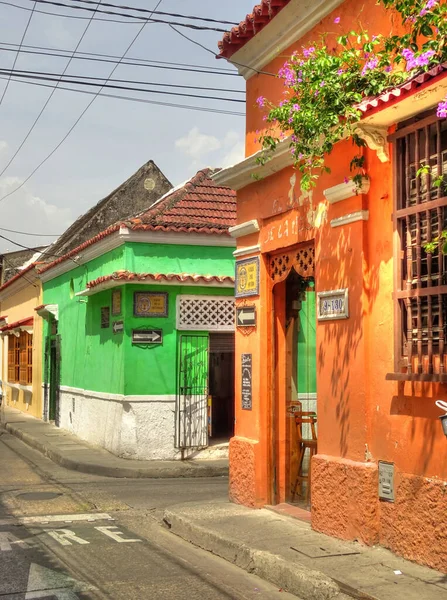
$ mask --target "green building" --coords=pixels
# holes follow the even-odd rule
[[[174,459],[186,457],[213,441],[228,440],[233,433],[234,411],[234,241],[227,230],[235,224],[236,208],[235,192],[211,181],[212,169],[200,171],[186,184],[170,191],[142,214],[113,226],[41,269],[44,305],[37,312],[45,318],[44,344],[44,417],[91,443],[98,444],[117,455],[141,459]]]

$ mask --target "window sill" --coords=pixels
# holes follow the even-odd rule
[[[434,382],[447,383],[447,374],[428,374],[406,373],[396,373],[392,372],[386,374],[386,380],[397,381],[411,381],[430,382]]]
[[[32,393],[32,386],[28,385],[24,385],[16,383],[7,382],[3,382],[4,385],[14,389],[17,389],[26,392]]]

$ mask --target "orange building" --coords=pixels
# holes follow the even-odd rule
[[[283,80],[267,75],[278,71],[288,56],[332,29],[337,16],[347,31],[356,27],[360,9],[362,25],[372,33],[388,33],[400,20],[370,0],[359,6],[355,0],[313,0],[264,0],[245,21],[226,35],[220,45],[221,55],[236,65],[247,81],[246,160],[213,176],[218,183],[237,190],[237,225],[230,230],[237,241],[236,421],[235,435],[230,444],[230,494],[232,501],[254,507],[309,499],[306,489],[311,473],[311,517],[313,529],[338,537],[383,545],[405,557],[444,571],[447,567],[447,439],[443,433],[435,400],[447,398],[447,257],[436,254],[429,258],[420,246],[447,227],[447,201],[444,188],[426,190],[415,184],[416,164],[424,157],[437,173],[447,173],[447,121],[436,118],[436,106],[447,94],[447,71],[442,65],[361,106],[364,116],[358,129],[368,146],[364,149],[366,177],[360,194],[344,179],[350,176],[351,140],[339,143],[327,161],[332,173],[321,178],[312,193],[300,192],[299,172],[293,169],[288,139],[280,143],[272,160],[261,166],[256,160],[259,132],[266,126],[255,100],[261,95],[278,104],[283,92]],[[310,423],[300,424],[302,412],[316,413],[315,437]],[[312,440],[300,469],[301,436]],[[313,454],[310,471],[306,466],[307,456]],[[304,480],[296,480],[299,468]]]

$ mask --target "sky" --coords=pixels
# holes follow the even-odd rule
[[[123,182],[149,160],[153,160],[175,187],[206,166],[226,167],[243,159],[245,123],[244,115],[224,114],[134,102],[106,97],[97,97],[70,135],[34,175],[23,184],[34,169],[62,140],[94,96],[65,90],[56,90],[33,130],[13,161],[0,178],[0,235],[25,246],[33,247],[53,241],[77,218]],[[233,75],[197,73],[148,67],[119,65],[112,77],[116,79],[169,84],[177,87],[156,87],[160,90],[244,100],[245,81],[231,65],[182,37],[167,24],[147,23],[125,57],[181,64],[200,65],[208,69],[228,70]],[[16,6],[0,2],[0,69],[10,69],[16,57],[15,70],[48,72],[61,74],[66,67],[70,56],[58,57],[16,52],[23,36],[22,50],[30,50],[26,45],[73,51],[83,35],[92,13],[37,3],[36,10],[82,17],[78,19],[33,12],[26,31],[34,0],[7,0]],[[24,139],[52,91],[49,87],[32,86],[28,83],[11,81],[0,104],[0,173]],[[142,26],[142,22],[105,22],[96,18],[125,20],[97,13],[85,33],[77,51],[122,56]],[[256,0],[163,0],[156,10],[240,22],[252,9]],[[167,102],[245,114],[245,103],[201,98],[192,98],[107,89],[104,93],[132,96],[158,102]],[[109,76],[115,64],[104,62],[72,60],[65,75],[105,78]],[[177,28],[186,35],[216,53],[222,32]],[[158,0],[130,0],[126,3],[106,0],[111,3],[154,9]],[[20,250],[19,246],[0,237],[0,252]],[[177,89],[178,85],[220,88],[228,91]],[[8,232],[3,229],[44,234],[40,237]],[[0,73],[0,99],[6,86],[5,75]],[[76,0],[61,0],[64,4],[91,7]],[[232,26],[200,22],[199,24],[225,29]],[[160,19],[182,21],[177,18],[156,15]],[[7,198],[1,199],[19,186],[18,190]]]

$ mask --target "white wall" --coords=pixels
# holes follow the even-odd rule
[[[144,460],[166,460],[181,459],[181,454],[174,446],[175,424],[175,395],[159,396],[122,396],[100,393],[61,386],[60,391],[60,426],[88,442],[102,447],[120,457]]]

